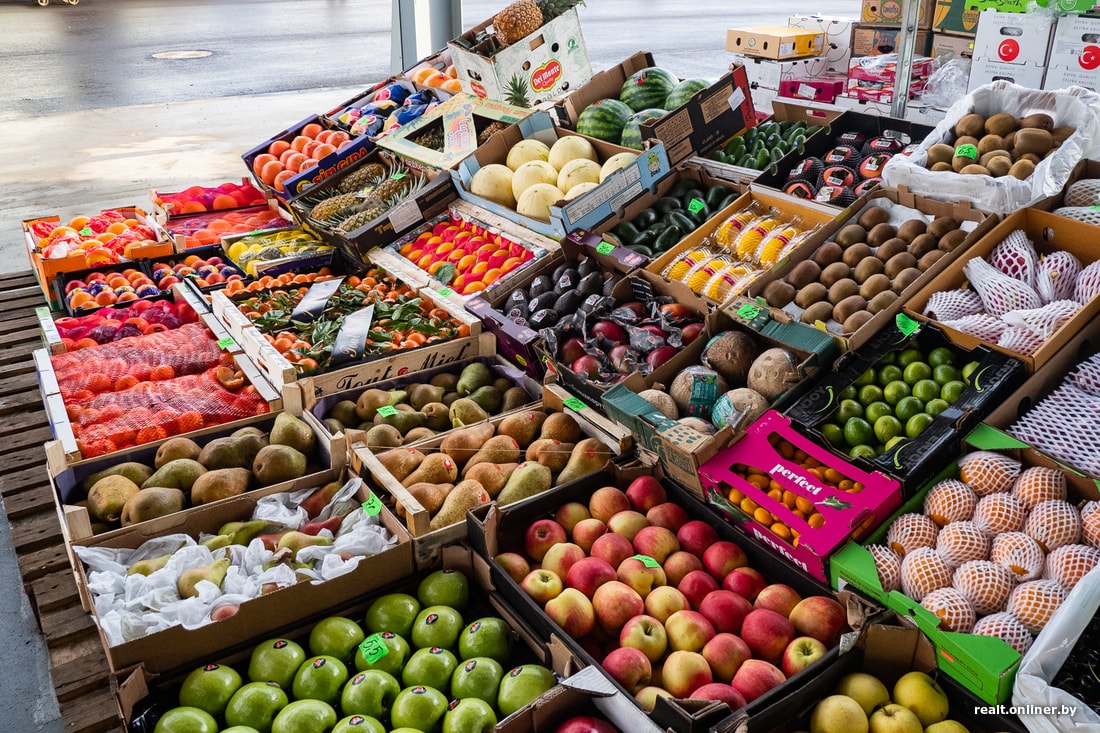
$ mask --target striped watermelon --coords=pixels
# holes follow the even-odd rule
[[[620,146],[641,150],[643,149],[642,138],[640,126],[643,122],[664,116],[667,112],[666,110],[654,108],[652,109],[644,109],[632,115],[624,128],[620,142]]]
[[[636,113],[646,109],[666,109],[666,99],[673,89],[679,82],[677,78],[666,70],[656,67],[647,67],[631,75],[623,84],[620,94],[620,100],[625,103]]]
[[[696,93],[710,86],[710,82],[702,79],[688,79],[678,83],[669,94],[665,104],[666,108],[672,110],[684,104]]]
[[[616,99],[604,99],[591,104],[582,111],[578,118],[576,125],[577,132],[598,139],[618,144],[623,130],[633,111],[624,103]]]

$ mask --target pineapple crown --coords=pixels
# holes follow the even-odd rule
[[[535,0],[544,18],[544,22],[551,20],[578,6],[585,6],[584,0]]]

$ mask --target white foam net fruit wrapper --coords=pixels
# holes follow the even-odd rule
[[[984,313],[981,313],[943,322],[943,325],[986,341],[997,343],[1001,336],[1009,326],[1004,321],[994,316]]]
[[[1013,352],[1029,356],[1034,354],[1041,347],[1045,341],[1042,337],[1038,336],[1027,327],[1019,326],[1012,326],[1005,329],[996,341],[997,346],[1004,348]]]
[[[932,294],[923,312],[925,316],[943,322],[953,321],[980,314],[984,307],[978,294],[972,290],[964,289],[956,289],[945,291],[940,291]]]
[[[1037,271],[1035,286],[1038,293],[1045,304],[1060,300],[1072,299],[1077,279],[1082,269],[1081,263],[1071,253],[1064,251],[1056,251],[1041,258]]]
[[[1078,387],[1078,380],[1090,387],[1094,386],[1096,377],[1100,370],[1100,355],[1095,355],[1067,376],[1066,380],[1007,429],[1008,433],[1053,457],[1091,474],[1100,474],[1100,396]]]
[[[979,615],[985,615],[1003,611],[1015,582],[1015,576],[1007,568],[988,560],[975,560],[963,564],[955,571],[952,582],[954,587],[960,591],[970,602]]]
[[[1073,300],[1065,299],[1055,301],[1036,309],[1008,311],[1002,315],[1002,320],[1011,326],[1026,328],[1042,341],[1048,339],[1070,320],[1081,308],[1080,304]]]
[[[1100,205],[1100,179],[1083,179],[1069,185],[1063,202],[1066,207],[1090,207]]]
[[[1042,301],[1034,289],[1026,283],[1005,273],[983,259],[976,257],[967,262],[963,270],[972,286],[983,302],[986,312],[995,316],[1000,316],[1009,311],[1013,310],[1038,308],[1042,306]]]
[[[1098,294],[1100,294],[1100,260],[1097,260],[1084,268],[1079,274],[1075,283],[1073,299],[1083,305],[1087,304]]]
[[[1095,209],[1091,207],[1064,207],[1054,210],[1054,214],[1093,225],[1100,225],[1100,210]]]
[[[1002,612],[989,615],[978,620],[972,630],[973,634],[996,637],[1000,638],[1022,655],[1026,653],[1034,640],[1031,634],[1011,613]]]
[[[1025,284],[1030,288],[1034,287],[1038,270],[1039,258],[1034,246],[1023,230],[1014,230],[999,244],[993,249],[988,258],[988,263],[1004,274]]]

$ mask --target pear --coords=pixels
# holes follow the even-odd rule
[[[501,412],[509,412],[524,406],[532,402],[533,400],[526,390],[518,386],[511,386],[503,392],[501,410]]]
[[[400,446],[403,441],[403,436],[400,430],[392,425],[388,424],[375,424],[367,430],[365,438],[368,448],[372,451]]]
[[[239,521],[226,523],[219,528],[218,534],[230,536],[233,544],[247,546],[251,540],[260,534],[269,531],[277,525],[266,520],[252,520],[250,521]]]
[[[611,457],[610,449],[596,438],[586,438],[575,444],[568,462],[557,477],[554,485],[562,485],[602,469]]]
[[[334,436],[346,431],[350,424],[346,424],[334,418],[325,418],[322,422],[325,427],[328,431],[330,435]]]
[[[191,490],[191,501],[194,506],[199,506],[241,494],[248,490],[252,474],[247,468],[226,468],[209,471],[197,479]]]
[[[442,483],[438,484],[425,482],[419,482],[406,487],[409,492],[429,514],[434,514],[442,505],[446,497],[454,487],[452,483]]]
[[[128,526],[177,512],[182,511],[184,507],[185,497],[183,492],[179,489],[158,487],[153,487],[146,489],[140,490],[128,499],[122,510],[120,519],[122,526]]]
[[[175,437],[164,442],[157,450],[154,461],[154,467],[159,468],[169,461],[181,458],[198,459],[201,449],[194,441],[187,438]]]
[[[327,415],[328,418],[336,419],[344,425],[354,425],[360,422],[356,410],[356,403],[350,400],[340,400],[332,406]]]
[[[538,462],[550,468],[552,472],[556,474],[563,470],[568,463],[575,445],[571,443],[565,443],[549,438],[540,438],[532,443],[528,448],[525,455],[525,460]]]
[[[442,373],[434,375],[429,381],[429,385],[436,386],[443,388],[445,392],[455,392],[459,378],[459,374],[449,373]]]
[[[406,476],[401,482],[406,487],[420,482],[435,483],[452,483],[458,478],[458,470],[455,461],[448,455],[441,453],[434,453],[426,456],[413,472]]]
[[[362,421],[369,421],[373,420],[378,408],[389,405],[389,392],[378,389],[368,389],[357,398],[355,411],[358,417]]]
[[[432,518],[429,525],[431,530],[443,528],[464,520],[467,509],[475,507],[490,500],[489,494],[477,481],[465,480],[455,486],[448,494],[438,512]]]
[[[226,547],[232,544],[232,537],[228,535],[212,535],[199,543],[212,551]]]
[[[136,483],[122,475],[110,475],[102,478],[92,486],[88,493],[88,509],[92,516],[101,521],[111,523],[119,521],[126,504],[130,499],[138,494],[140,490]]]
[[[253,463],[252,472],[259,486],[267,486],[299,478],[306,473],[307,461],[305,455],[291,447],[283,445],[268,445],[261,449]]]
[[[511,437],[523,448],[529,446],[539,435],[543,424],[547,418],[547,413],[536,410],[507,415],[498,425],[496,431],[498,435],[506,435]]]
[[[418,467],[425,457],[421,451],[414,449],[406,449],[402,448],[383,452],[377,456],[379,461],[398,481],[402,481]]]
[[[439,401],[435,401],[426,404],[420,408],[421,413],[425,415],[425,426],[435,431],[449,430],[452,426],[448,406]]]
[[[301,419],[287,412],[280,412],[277,417],[268,437],[270,444],[289,446],[307,456],[314,454],[316,443],[316,437],[311,427]]]
[[[441,386],[429,384],[416,384],[408,386],[408,399],[409,403],[415,410],[422,411],[425,405],[440,401],[446,390]]]
[[[306,511],[308,518],[312,520],[318,516],[331,501],[343,486],[342,481],[332,481],[319,488],[299,503],[300,508]]]
[[[448,406],[448,408],[456,401],[461,398],[460,397],[457,392],[452,391],[445,393],[441,401],[444,404]]]
[[[502,402],[502,392],[492,385],[486,385],[479,388],[465,398],[476,403],[489,414],[496,414],[500,409]]]
[[[407,445],[436,436],[436,432],[430,428],[426,427],[416,427],[405,434],[402,444]]]
[[[478,451],[484,443],[494,436],[495,430],[491,423],[485,422],[472,426],[449,431],[440,444],[439,450],[453,458],[459,466],[464,466]]]
[[[178,488],[185,493],[190,493],[193,484],[207,469],[200,463],[193,459],[175,459],[164,464],[141,485],[142,490],[153,487]]]
[[[245,436],[230,436],[214,439],[205,445],[197,459],[207,470],[211,470],[231,468],[250,468],[259,450],[269,443],[265,436],[247,435]]]
[[[195,585],[204,580],[212,582],[220,588],[231,563],[229,558],[225,557],[207,565],[187,570],[181,573],[177,581],[177,590],[180,598],[196,597],[199,595]]]
[[[508,390],[515,386],[514,381],[506,377],[498,377],[491,382],[491,385],[495,387],[502,395]]]
[[[465,476],[466,479],[477,481],[483,486],[493,499],[497,496],[506,484],[513,471],[518,467],[517,463],[498,464],[485,462],[476,464]]]
[[[410,409],[406,410],[398,410],[394,414],[383,416],[379,413],[374,417],[374,423],[388,425],[395,427],[402,436],[410,430],[417,427],[421,427],[425,425],[427,418],[423,413]]]
[[[334,540],[330,538],[309,535],[299,531],[291,531],[284,534],[280,539],[277,546],[280,549],[285,548],[290,550],[293,558],[299,550],[311,546],[331,546]]]
[[[489,368],[485,363],[479,362],[473,362],[464,367],[456,384],[455,389],[460,396],[464,397],[471,394],[481,387],[491,384],[493,378]]]
[[[505,485],[495,499],[499,505],[507,505],[533,496],[548,490],[552,484],[552,476],[549,468],[536,462],[524,462],[513,471]]]
[[[542,426],[539,437],[556,439],[564,443],[575,443],[581,439],[582,435],[579,425],[575,419],[567,413],[556,412],[550,414]]]
[[[124,462],[90,475],[83,480],[83,487],[86,495],[98,481],[109,476],[116,475],[123,476],[140,487],[154,473],[154,469],[142,463],[134,462]]]
[[[231,437],[239,437],[249,435],[254,435],[262,437],[266,437],[267,435],[264,431],[254,426],[247,426],[235,430],[231,435]]]
[[[127,568],[127,575],[133,575],[138,574],[147,576],[165,566],[172,555],[172,552],[159,557],[142,560],[134,563]]]
[[[489,415],[482,407],[475,402],[467,398],[459,398],[450,405],[449,411],[452,427],[461,427],[483,421],[487,419]]]
[[[519,461],[521,454],[520,446],[513,437],[505,435],[496,435],[484,443],[480,449],[467,461],[463,470],[464,477],[473,466],[483,462],[494,463],[510,463]]]

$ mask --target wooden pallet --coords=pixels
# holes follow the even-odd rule
[[[0,428],[0,477],[0,494],[8,515],[18,563],[26,590],[46,643],[64,730],[71,733],[124,733],[125,729],[110,687],[109,667],[96,628],[90,616],[82,609],[71,567],[68,561],[46,471],[42,443],[51,436],[40,398],[31,353],[41,345],[33,309],[44,304],[41,291],[31,271],[0,275],[0,414],[5,418]]]

